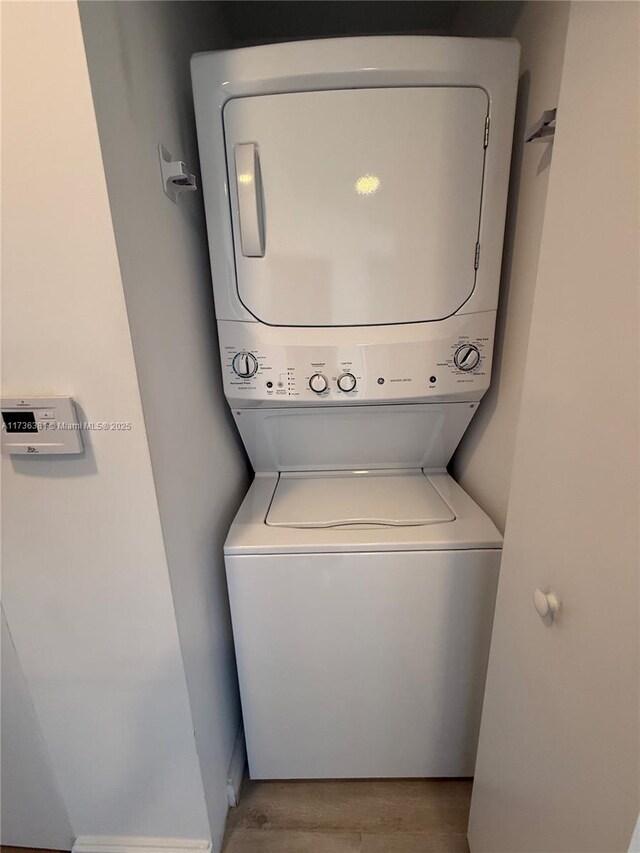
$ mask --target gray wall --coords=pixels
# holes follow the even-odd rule
[[[0,837],[3,845],[20,846],[28,842],[36,847],[70,849],[75,839],[67,812],[58,789],[45,744],[25,678],[2,609],[1,616],[1,661],[2,683],[1,722],[1,780],[2,800]]]
[[[78,401],[81,422],[125,422],[127,430],[84,429],[84,453],[71,456],[2,457],[2,604],[16,654],[2,673],[6,700],[3,733],[9,746],[11,780],[3,804],[3,838],[27,847],[68,845],[68,822],[74,837],[86,835],[210,838],[210,829],[149,450],[142,409],[77,3],[5,3],[2,8],[3,127],[2,384],[6,395],[71,395]],[[31,721],[20,714],[32,704]],[[43,776],[32,785],[39,764]]]
[[[512,465],[538,260],[553,145],[536,143],[522,144],[526,127],[535,122],[543,111],[557,106],[564,53],[569,9],[569,2],[538,2],[510,3],[478,2],[462,4],[454,26],[456,34],[482,37],[511,35],[519,40],[522,48],[520,78],[508,209],[492,384],[453,459],[450,467],[454,476],[491,517],[501,530],[505,529]]]
[[[628,850],[640,803],[640,543],[638,538],[640,442],[638,287],[640,276],[638,185],[640,180],[639,139],[640,63],[638,53],[640,6],[636,3],[572,2],[559,103],[559,119],[541,245],[509,505],[470,816],[469,837],[472,853],[621,853]],[[531,602],[535,588],[556,593],[563,605],[553,626],[543,624]],[[593,356],[587,363],[575,357],[576,341],[587,342]],[[587,132],[592,115],[607,132]]]
[[[186,194],[174,205],[162,192],[157,150],[159,142],[195,172],[199,172],[188,60],[193,52],[225,46],[226,38],[214,4],[201,2],[80,2],[80,12],[143,407],[200,760],[214,845],[221,840],[227,808],[226,776],[240,717],[222,550],[228,527],[248,485],[248,469],[222,392],[208,255],[201,193]]]

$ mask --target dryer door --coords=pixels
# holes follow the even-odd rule
[[[474,87],[437,87],[323,91],[230,99],[224,113],[238,292],[242,303],[258,320],[276,326],[350,326],[435,321],[455,313],[471,295],[475,282],[475,256],[478,237],[484,162],[484,134],[489,101],[484,90]]]

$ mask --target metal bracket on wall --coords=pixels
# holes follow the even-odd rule
[[[196,176],[188,171],[185,163],[174,158],[161,143],[158,147],[161,170],[163,190],[168,197],[174,202],[176,202],[179,194],[184,191],[192,191],[197,190]]]
[[[525,132],[524,142],[539,141],[545,142],[552,141],[555,133],[557,108],[544,111],[540,119]]]

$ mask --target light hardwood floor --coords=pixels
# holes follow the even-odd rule
[[[466,831],[471,791],[471,780],[459,780],[375,780],[353,781],[267,782],[244,781],[239,806],[229,811],[222,853],[468,853]],[[46,853],[2,846],[0,853]]]
[[[260,782],[244,781],[239,806],[229,811],[222,853],[468,853],[466,833],[472,780],[421,780],[314,781],[302,782]]]

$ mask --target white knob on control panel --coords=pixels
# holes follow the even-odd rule
[[[251,378],[258,371],[258,363],[256,357],[252,354],[248,352],[240,352],[235,355],[232,361],[232,368],[237,375],[242,378]]]
[[[478,348],[472,344],[462,344],[456,351],[454,355],[454,362],[457,368],[464,371],[471,371],[480,363],[480,354]]]
[[[340,375],[337,380],[337,384],[339,389],[344,392],[348,392],[353,391],[356,387],[357,382],[355,377],[352,373],[346,372]]]
[[[325,376],[320,373],[316,373],[310,377],[309,382],[309,386],[311,390],[318,394],[322,393],[327,390],[328,386],[328,382]]]

